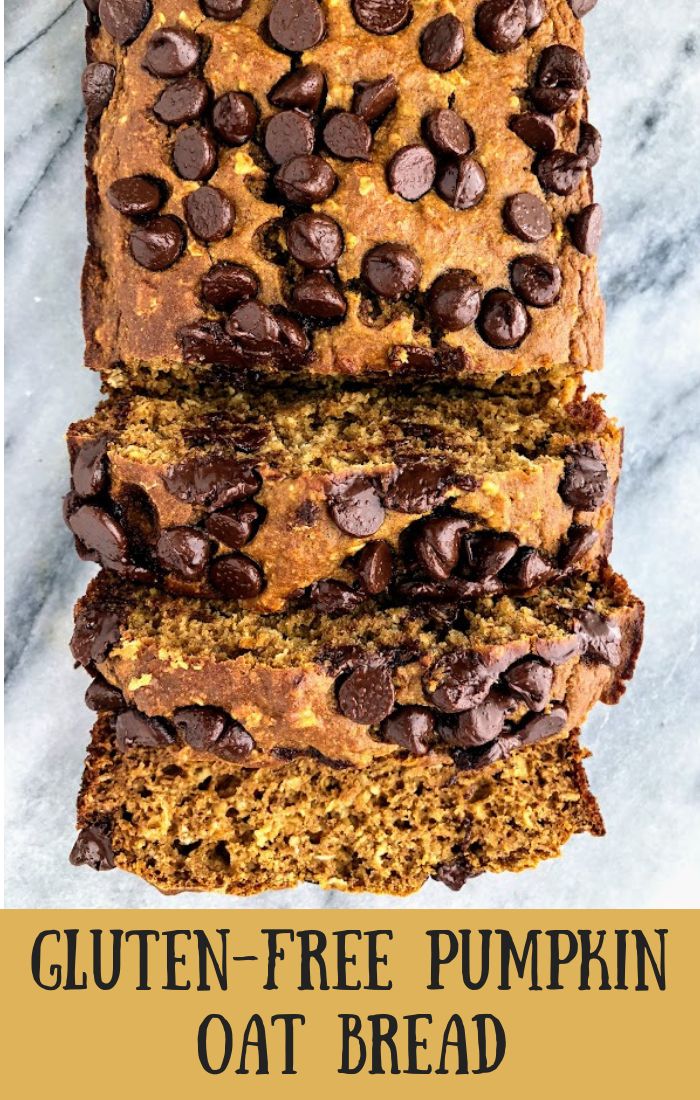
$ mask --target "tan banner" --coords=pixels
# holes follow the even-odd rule
[[[469,1086],[482,1097],[601,1098],[618,1095],[682,1097],[695,1090],[699,921],[696,912],[612,911],[177,911],[54,911],[2,913],[4,1079],[10,1096],[100,1098],[220,1096],[309,1097],[309,1089],[329,1089],[334,1097],[461,1096]]]

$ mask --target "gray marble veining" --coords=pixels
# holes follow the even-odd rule
[[[321,892],[310,887],[243,901],[191,895],[168,899],[124,873],[97,875],[66,863],[74,832],[74,806],[89,723],[83,704],[84,675],[73,670],[67,647],[72,603],[84,586],[91,569],[76,561],[59,515],[66,476],[63,433],[69,421],[90,412],[98,393],[98,382],[80,367],[82,351],[78,280],[84,245],[82,162],[83,113],[79,93],[84,15],[82,0],[6,0],[6,570],[7,574],[6,711],[6,904],[15,907],[259,907],[686,906],[700,903],[700,679],[698,675],[700,446],[700,216],[696,194],[700,170],[700,9],[694,0],[602,0],[586,20],[593,121],[604,133],[604,155],[596,171],[597,194],[606,211],[606,234],[600,262],[608,306],[607,370],[590,384],[608,393],[608,406],[626,425],[626,461],[616,517],[615,563],[647,602],[647,637],[636,678],[619,708],[597,708],[585,732],[593,755],[588,770],[608,825],[607,839],[575,838],[561,858],[525,875],[482,876],[456,896],[432,883],[406,902]]]

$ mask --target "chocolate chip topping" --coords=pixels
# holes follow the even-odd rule
[[[86,827],[81,830],[70,853],[69,860],[73,866],[89,866],[92,870],[103,871],[113,869],[115,865],[114,853],[110,839],[104,827],[92,825]]]
[[[312,212],[299,215],[286,226],[286,241],[289,252],[294,259],[304,267],[315,269],[324,269],[334,265],[343,251],[343,236],[340,227],[336,221],[324,214]]]
[[[526,19],[527,21],[526,32],[529,36],[540,26],[544,19],[546,14],[546,0],[524,0],[526,9]]]
[[[574,16],[581,19],[596,6],[598,0],[567,0]]]
[[[250,4],[250,0],[199,0],[202,9],[205,15],[223,21],[232,21],[236,20],[246,11]]]
[[[593,125],[583,119],[580,125],[579,138],[577,149],[577,154],[585,160],[588,168],[594,167],[598,162],[600,158],[602,146],[602,138],[600,133]]]
[[[357,474],[333,485],[328,494],[328,510],[337,527],[346,534],[357,537],[367,537],[375,533],[381,526],[385,517],[385,510],[378,491],[372,479]]]
[[[346,111],[338,111],[329,117],[323,128],[323,140],[328,150],[339,159],[369,161],[372,144],[372,134],[366,121],[360,115]]]
[[[273,354],[281,349],[281,335],[278,320],[274,313],[263,303],[251,300],[236,306],[226,324],[227,332],[244,351],[263,356]]]
[[[134,260],[141,266],[153,271],[162,271],[173,265],[179,258],[185,247],[185,233],[179,220],[171,216],[158,216],[135,228],[129,236],[129,250]]]
[[[439,658],[432,668],[424,677],[424,690],[426,695],[437,708],[446,713],[457,713],[468,710],[484,701],[495,678],[493,672],[486,667],[478,654],[472,651],[456,651]]]
[[[370,595],[377,595],[385,591],[391,583],[393,571],[393,557],[390,545],[385,540],[369,541],[357,557],[355,566],[358,578],[363,590]]]
[[[435,738],[435,724],[433,714],[429,708],[415,705],[397,707],[382,723],[381,732],[383,740],[396,745],[414,755],[422,756],[429,752]]]
[[[178,132],[173,145],[173,164],[179,176],[184,179],[201,181],[207,179],[214,171],[217,165],[217,145],[209,132],[198,125],[192,125],[183,128]]]
[[[222,240],[231,233],[234,224],[235,210],[233,203],[220,189],[206,184],[185,197],[184,202],[185,218],[192,232],[201,240],[209,242]]]
[[[77,452],[73,461],[71,474],[73,486],[79,497],[86,498],[98,495],[106,488],[108,471],[107,456],[108,437],[103,433],[96,437],[83,443]]]
[[[389,190],[407,201],[415,201],[427,193],[432,187],[435,179],[436,169],[435,158],[428,148],[420,144],[412,144],[399,149],[388,162],[386,173]]]
[[[474,136],[472,130],[461,116],[455,111],[451,109],[436,109],[427,114],[423,119],[422,128],[426,140],[436,153],[445,155],[462,156],[472,151],[474,144]]]
[[[197,65],[200,55],[200,44],[196,35],[182,26],[176,27],[163,27],[155,31],[148,42],[144,58],[144,66],[155,76],[167,79],[185,76]]]
[[[89,605],[80,609],[77,615],[70,644],[71,653],[77,662],[86,668],[103,661],[110,648],[118,641],[120,632],[120,617],[117,609]]]
[[[451,332],[461,330],[474,322],[478,316],[481,304],[481,290],[475,277],[470,271],[452,270],[438,277],[432,285],[427,295],[427,308],[433,322],[438,328]]]
[[[88,550],[93,551],[104,566],[118,571],[129,563],[129,551],[127,537],[121,525],[102,508],[95,505],[85,504],[80,507],[70,516],[68,525],[72,532]]]
[[[506,289],[496,288],[486,293],[478,321],[478,329],[485,342],[491,346],[499,349],[516,348],[523,340],[530,329],[530,321],[526,309],[518,299]]]
[[[562,279],[560,268],[555,264],[533,255],[516,258],[511,267],[511,283],[515,292],[522,301],[534,307],[545,308],[552,306],[558,299],[561,291]]]
[[[588,511],[600,507],[607,498],[610,488],[610,480],[607,468],[599,448],[596,444],[584,443],[568,447],[565,452],[565,460],[564,473],[559,486],[559,493],[563,500],[573,508]]]
[[[528,27],[527,12],[524,0],[488,0],[480,4],[476,12],[475,27],[478,39],[489,49],[498,53],[510,52],[519,45]]]
[[[208,752],[231,762],[239,762],[249,757],[255,746],[253,739],[241,724],[231,718],[224,710],[211,706],[189,706],[175,709],[173,720],[176,730],[185,743],[197,751]]]
[[[367,31],[376,35],[392,35],[405,27],[414,15],[411,0],[352,0],[352,12],[358,24]]]
[[[503,732],[506,715],[512,704],[499,688],[492,688],[484,701],[476,706],[459,714],[453,725],[444,725],[441,729],[441,737],[450,747],[467,748],[476,748],[493,741]]]
[[[288,202],[295,205],[308,206],[322,202],[332,194],[338,182],[336,174],[326,160],[316,155],[303,155],[294,157],[281,166],[273,178],[277,189]]]
[[[255,470],[236,460],[217,455],[204,455],[190,458],[169,468],[162,477],[167,490],[180,500],[215,510],[250,497],[259,491],[262,482]]]
[[[230,549],[239,549],[252,540],[265,517],[264,510],[253,501],[247,500],[207,516],[205,523],[206,532]]]
[[[259,289],[259,279],[253,270],[244,265],[227,261],[218,261],[202,278],[200,288],[201,298],[216,309],[227,311],[240,302],[257,296]]]
[[[620,626],[592,609],[577,613],[574,619],[574,630],[581,637],[584,647],[584,652],[587,657],[597,660],[612,667],[616,667],[620,663],[622,634]]]
[[[93,62],[86,67],[81,78],[81,90],[89,121],[93,122],[97,120],[110,101],[114,90],[115,80],[115,69],[113,65],[102,62]]]
[[[552,232],[553,225],[550,213],[545,203],[535,195],[528,192],[521,192],[507,198],[503,210],[503,219],[508,231],[522,240],[531,243],[542,241]]]
[[[445,580],[452,574],[458,562],[463,534],[469,527],[468,521],[462,517],[448,516],[431,518],[422,522],[416,529],[413,536],[413,549],[418,561],[432,579]]]
[[[580,92],[586,85],[589,75],[589,70],[583,57],[575,50],[568,46],[557,44],[545,48],[542,52],[536,74],[535,81],[530,93],[533,100],[538,108],[546,113],[554,113],[563,110],[577,99]]]
[[[569,226],[572,242],[579,252],[587,256],[595,255],[599,247],[602,235],[603,223],[602,209],[599,204],[594,203],[587,206],[571,218]]]
[[[272,116],[266,126],[264,138],[265,149],[272,160],[278,164],[283,164],[293,157],[312,153],[315,141],[315,127],[309,116],[296,109],[282,111]]]
[[[350,612],[364,602],[364,594],[355,590],[345,582],[331,579],[327,579],[313,583],[307,592],[310,605],[313,610],[325,615],[330,615]]]
[[[418,461],[414,463],[406,463],[400,467],[390,480],[385,496],[385,502],[388,508],[405,513],[418,514],[431,510],[443,500],[450,483],[450,469],[445,466],[440,467],[424,461]]]
[[[173,572],[186,581],[198,582],[206,576],[211,550],[211,543],[207,536],[195,528],[184,526],[165,528],[159,536],[156,546],[156,557],[160,565],[169,572]]]
[[[338,320],[345,316],[347,309],[347,303],[343,294],[334,284],[329,277],[319,272],[313,272],[300,280],[294,285],[290,297],[290,301],[293,308],[305,316],[311,317],[322,320]]]
[[[567,569],[581,560],[593,547],[598,542],[599,536],[598,531],[589,525],[572,524],[567,533],[566,539],[561,545],[558,556],[558,563],[560,568]]]
[[[316,46],[323,38],[325,31],[325,18],[322,7],[317,0],[274,0],[268,19],[268,28],[273,41],[282,49],[288,52],[303,52]]]
[[[236,91],[230,91],[225,93],[216,100],[212,113],[212,124],[216,133],[220,140],[231,146],[240,146],[249,140],[254,134],[258,118],[258,111],[254,101],[249,95]]]
[[[550,698],[553,681],[553,670],[551,666],[536,657],[526,657],[512,665],[504,672],[502,677],[510,692],[523,700],[530,710],[538,712],[543,710]]]
[[[477,205],[482,199],[486,189],[486,178],[482,166],[470,156],[463,156],[454,160],[445,162],[437,172],[436,189],[441,198],[456,210],[467,210]]]
[[[117,717],[115,727],[115,742],[118,749],[124,751],[133,747],[155,748],[173,744],[174,736],[168,724],[164,719],[156,717],[150,717],[135,708],[130,708],[121,712]]]
[[[581,182],[587,169],[585,160],[576,154],[556,149],[553,153],[545,155],[539,159],[536,170],[538,178],[543,189],[561,195],[568,195],[575,191]]]
[[[295,108],[315,113],[319,109],[325,90],[326,84],[324,74],[318,65],[312,63],[294,70],[280,79],[275,85],[268,95],[269,102],[278,108]]]
[[[556,571],[551,560],[535,548],[525,547],[519,549],[507,567],[504,574],[509,588],[519,595],[532,591],[556,577]]]
[[[347,718],[362,725],[378,725],[393,709],[395,698],[391,672],[386,666],[356,668],[338,685],[337,694],[339,711]]]
[[[186,122],[195,121],[203,115],[207,107],[209,98],[209,90],[207,84],[198,77],[188,77],[168,85],[163,90],[154,104],[153,111],[157,118],[166,125],[179,125]]]
[[[454,69],[463,60],[465,35],[462,22],[453,14],[449,13],[432,20],[423,30],[420,37],[420,56],[426,67],[442,73]]]
[[[354,85],[354,91],[352,103],[352,112],[362,118],[368,123],[374,122],[382,118],[394,105],[398,96],[398,88],[393,73],[387,76],[373,81],[357,81]]]
[[[212,563],[209,574],[212,585],[229,598],[239,600],[252,599],[256,597],[263,591],[265,584],[263,571],[257,563],[245,555],[237,553],[216,557]]]
[[[102,712],[117,713],[126,707],[122,692],[98,673],[88,687],[85,693],[85,704],[91,710],[98,713]]]
[[[518,743],[520,747],[532,744],[561,732],[564,728],[568,720],[568,712],[564,705],[559,704],[552,707],[549,713],[545,713],[527,716],[518,727],[517,732]]]
[[[471,577],[478,579],[485,579],[495,577],[512,559],[520,547],[518,541],[514,536],[507,533],[486,530],[472,533],[465,538],[463,543],[465,563]]]
[[[535,112],[524,112],[511,118],[509,125],[511,130],[526,144],[535,151],[543,153],[552,152],[555,148],[557,140],[557,128],[553,120],[545,115]]]
[[[124,46],[136,39],[143,30],[151,16],[152,6],[150,0],[100,0],[98,12],[100,21],[105,30],[118,44]]]
[[[394,243],[385,243],[370,249],[363,257],[361,270],[362,276],[371,289],[381,297],[393,301],[397,301],[415,289],[419,283],[422,271],[420,260],[414,251],[407,246]]]

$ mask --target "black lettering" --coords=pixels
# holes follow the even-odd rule
[[[323,932],[315,930],[301,930],[296,934],[301,943],[300,979],[299,990],[311,990],[315,989],[311,976],[311,964],[312,960],[316,963],[319,974],[319,984],[317,988],[328,991],[329,987],[327,980],[325,959],[323,953],[327,944],[327,939]],[[315,945],[312,946],[312,937],[315,937]]]
[[[124,938],[126,942],[130,941],[132,937],[137,939],[139,944],[139,982],[136,988],[139,991],[148,991],[152,988],[149,982],[149,947],[148,945],[149,937],[153,937],[156,943],[160,938],[160,932],[156,930],[135,929],[126,931]]]
[[[52,980],[50,984],[44,981],[41,974],[42,952],[44,941],[49,937],[54,937],[60,944],[61,936],[60,931],[51,929],[40,932],[35,939],[31,954],[31,971],[34,982],[41,988],[45,990],[54,990],[60,987],[62,976],[62,970],[59,963],[52,962],[48,968],[48,974]]]
[[[591,940],[593,934],[591,930],[579,930],[579,934],[581,946],[581,973],[579,990],[590,990],[590,965],[593,960],[599,963],[601,971],[600,981],[596,988],[602,990],[610,990],[609,973],[606,960],[602,957],[601,952],[606,936],[606,932],[602,930],[597,931],[598,941],[596,947],[592,949]]]
[[[168,990],[181,991],[189,989],[191,984],[188,978],[184,984],[178,984],[176,973],[176,967],[186,964],[186,955],[176,955],[176,936],[184,936],[187,941],[191,939],[190,930],[167,930],[163,932],[166,943],[166,981],[163,988]]]
[[[371,1024],[372,1032],[371,1067],[369,1072],[373,1075],[386,1073],[383,1066],[383,1049],[386,1045],[391,1067],[389,1073],[399,1075],[398,1056],[394,1039],[398,1028],[397,1019],[389,1014],[379,1014],[371,1014],[367,1017]]]
[[[295,934],[293,929],[261,929],[262,934],[267,936],[268,944],[268,955],[267,978],[263,988],[267,990],[276,990],[278,987],[276,983],[276,964],[278,960],[284,960],[285,956],[284,949],[277,946],[278,937],[282,935],[289,936],[290,940],[294,940]]]
[[[294,1042],[294,1025],[298,1020],[303,1028],[305,1024],[305,1017],[300,1014],[279,1014],[271,1017],[271,1025],[273,1026],[279,1020],[283,1021],[285,1033],[284,1046],[284,1067],[282,1071],[283,1074],[296,1074],[294,1058],[295,1051]]]
[[[546,932],[550,939],[550,982],[546,988],[551,989],[561,989],[565,988],[559,982],[560,967],[567,964],[575,958],[578,950],[577,939],[570,930],[551,930]],[[568,951],[563,955],[560,949],[560,942],[563,938],[568,942]]]
[[[213,1075],[219,1075],[227,1069],[232,1055],[233,1045],[233,1038],[231,1026],[227,1019],[219,1014],[209,1014],[202,1022],[198,1030],[197,1046],[199,1061],[205,1071]],[[213,1021],[217,1021],[220,1025],[223,1033],[224,1047],[220,1063],[216,1066],[212,1065],[209,1056],[208,1046],[209,1038],[209,1028]]]
[[[249,1071],[247,1067],[247,1057],[249,1048],[253,1048],[257,1051],[258,1067],[255,1071],[256,1075],[267,1075],[269,1071],[267,1045],[265,1029],[262,1019],[258,1014],[253,1014],[247,1024],[243,1036],[239,1066],[235,1073],[240,1074],[247,1074]],[[250,1036],[255,1029],[255,1038]]]
[[[370,930],[366,934],[370,944],[369,969],[369,974],[368,983],[366,987],[369,990],[390,990],[392,987],[392,982],[390,978],[386,984],[379,984],[377,973],[378,966],[388,966],[388,954],[377,955],[377,941],[378,937],[385,936],[391,941],[393,938],[393,932],[389,930]]]
[[[87,976],[84,971],[81,972],[80,980],[77,980],[76,969],[76,961],[79,929],[65,929],[64,933],[66,940],[67,947],[66,958],[66,978],[63,988],[68,991],[83,990],[87,988]]]
[[[512,963],[519,978],[523,980],[528,963],[528,957],[530,957],[530,990],[541,990],[542,986],[538,984],[537,978],[538,972],[538,939],[542,930],[529,930],[526,936],[523,952],[519,956],[513,937],[509,931],[504,929],[498,929],[495,933],[500,936],[501,948],[501,978],[498,988],[502,990],[507,990],[511,988],[510,977],[510,964]]]
[[[457,1067],[454,1072],[459,1075],[469,1074],[468,1063],[466,1033],[463,1020],[458,1014],[454,1014],[448,1021],[443,1037],[440,1060],[436,1074],[446,1074],[451,1071],[446,1067],[449,1048],[455,1048],[457,1056]],[[451,1034],[454,1030],[455,1037],[451,1039]]]
[[[658,989],[662,991],[666,990],[665,959],[665,939],[668,929],[658,929],[654,931],[659,938],[659,962],[655,959],[651,945],[642,931],[635,928],[632,932],[634,937],[637,957],[637,983],[635,987],[636,991],[648,991],[649,987],[646,978],[646,959],[649,961]]]
[[[418,1039],[417,1032],[418,1021],[425,1021],[432,1024],[432,1016],[428,1014],[412,1014],[403,1018],[407,1020],[407,1046],[408,1056],[406,1073],[411,1074],[428,1074],[432,1072],[432,1067],[430,1063],[425,1067],[419,1067],[418,1062],[418,1050],[427,1050],[427,1038]]]
[[[208,979],[208,966],[212,965],[216,978],[217,988],[223,991],[227,991],[227,953],[228,929],[216,929],[221,941],[220,952],[217,956],[206,932],[201,929],[193,929],[197,943],[198,955],[199,977],[197,989],[201,991],[208,991],[212,988]]]
[[[476,1074],[491,1073],[502,1063],[506,1050],[506,1035],[500,1020],[491,1014],[484,1013],[476,1015],[472,1018],[477,1027],[477,1039],[479,1055],[479,1066],[472,1072]],[[489,1021],[492,1027],[494,1039],[493,1057],[489,1060],[487,1049],[487,1031],[486,1026]]]
[[[91,929],[93,945],[93,976],[96,986],[102,990],[108,990],[114,988],[120,978],[121,960],[121,949],[123,932],[119,930],[111,930],[112,944],[111,976],[107,979],[103,977],[103,962],[102,941],[103,931],[99,929]]]
[[[454,932],[447,930],[428,930],[426,933],[430,940],[430,982],[427,989],[444,989],[440,981],[440,973],[442,966],[446,966],[457,957],[458,947],[458,941]],[[446,953],[441,953],[441,938],[447,939]]]
[[[358,930],[342,930],[333,932],[337,942],[336,952],[337,960],[337,982],[333,988],[343,990],[357,990],[361,988],[361,984],[359,980],[351,984],[348,982],[347,971],[348,965],[357,966],[357,954],[347,954],[346,939],[352,935],[361,941],[362,932]]]
[[[361,1035],[362,1023],[361,1018],[354,1014],[338,1014],[342,1027],[342,1043],[341,1066],[337,1073],[346,1074],[358,1074],[363,1068],[366,1061],[366,1044]],[[351,1065],[351,1040],[355,1040],[357,1045],[357,1057],[355,1062]]]

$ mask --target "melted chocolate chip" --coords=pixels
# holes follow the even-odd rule
[[[259,280],[254,271],[247,266],[227,261],[218,261],[202,278],[200,289],[201,296],[205,302],[217,309],[227,311],[240,302],[256,297],[259,290]]]
[[[460,157],[471,152],[474,146],[474,138],[473,131],[459,114],[451,109],[435,109],[425,116],[422,125],[425,139],[438,154]]]
[[[238,461],[217,455],[205,455],[191,458],[170,467],[162,477],[167,490],[179,499],[188,503],[201,505],[211,510],[215,510],[250,497],[259,491],[262,482],[256,471]]]
[[[357,81],[354,85],[354,91],[352,103],[352,112],[362,118],[368,123],[375,122],[382,118],[394,105],[398,96],[398,89],[394,75],[390,74],[386,77],[371,81]]]
[[[335,156],[343,160],[356,160],[369,161],[372,144],[372,134],[366,121],[360,115],[345,111],[338,111],[330,116],[323,129],[323,140],[328,150]]]
[[[258,118],[258,111],[254,101],[249,95],[236,91],[230,91],[225,93],[216,100],[212,113],[212,124],[215,131],[220,140],[231,146],[240,146],[249,140],[255,132]]]
[[[592,609],[577,613],[574,619],[574,629],[583,641],[585,656],[601,662],[615,668],[620,663],[622,634],[620,627],[614,622]]]
[[[420,260],[414,251],[407,246],[393,243],[386,243],[374,247],[365,254],[362,261],[362,276],[371,289],[381,297],[393,301],[397,301],[415,289],[419,283],[422,271]]]
[[[581,19],[596,6],[598,0],[567,0],[572,12],[577,18]]]
[[[524,112],[511,118],[509,125],[511,130],[526,144],[535,151],[542,153],[550,153],[555,149],[557,138],[557,129],[555,123],[545,115],[535,112]]]
[[[120,45],[124,46],[136,39],[143,30],[151,16],[152,6],[150,0],[99,0],[99,19],[106,32]]]
[[[367,31],[376,35],[391,35],[396,33],[406,26],[413,16],[413,10],[411,0],[352,0],[352,12],[358,24]]]
[[[545,0],[524,0],[526,11],[526,32],[529,37],[542,23],[546,14],[546,5]]]
[[[518,727],[516,732],[520,746],[530,745],[552,736],[562,731],[566,725],[568,718],[568,713],[566,707],[560,704],[552,707],[551,712],[526,717]]]
[[[553,192],[559,195],[568,195],[577,189],[582,180],[587,169],[585,160],[576,154],[556,149],[553,153],[545,155],[539,159],[536,169],[539,181],[545,191]]]
[[[402,465],[390,480],[385,496],[385,501],[388,508],[405,513],[416,514],[431,510],[442,501],[451,482],[451,470],[445,466],[439,467],[424,461],[416,461],[415,463]]]
[[[589,70],[583,57],[573,48],[558,43],[542,50],[533,88],[530,94],[537,107],[546,113],[555,113],[564,109],[576,101],[581,91],[586,85],[589,75]]]
[[[421,33],[419,50],[421,58],[426,67],[442,73],[452,70],[461,63],[464,55],[464,28],[462,23],[454,14],[448,13],[429,22]]]
[[[182,26],[176,27],[163,27],[155,31],[148,42],[144,58],[144,66],[155,76],[168,79],[185,76],[197,65],[200,55],[200,44],[196,35]]]
[[[427,307],[432,321],[437,327],[446,331],[459,331],[476,321],[481,305],[481,290],[475,277],[470,271],[452,270],[438,277],[430,288],[427,298]]]
[[[294,309],[306,316],[322,320],[338,320],[345,316],[347,309],[347,303],[343,294],[326,275],[316,271],[303,278],[294,285],[290,297],[290,301]]]
[[[281,111],[270,118],[265,129],[264,142],[266,151],[275,164],[283,164],[292,158],[313,152],[315,141],[315,126],[307,114],[295,109]]]
[[[76,454],[72,464],[72,482],[76,493],[82,498],[88,498],[97,495],[106,489],[108,478],[107,452],[108,438],[104,433],[82,444]]]
[[[525,657],[508,668],[503,674],[503,680],[511,693],[525,702],[529,709],[539,713],[544,709],[549,700],[553,682],[553,668],[537,657]]]
[[[551,561],[535,548],[526,547],[518,550],[506,569],[505,578],[508,587],[519,594],[524,594],[546,584],[556,576],[556,570]]]
[[[512,534],[488,531],[480,531],[469,535],[464,541],[464,549],[465,563],[470,575],[476,578],[484,579],[494,577],[511,561],[519,547],[518,541]]]
[[[559,567],[565,569],[570,568],[584,558],[598,541],[599,535],[596,529],[588,525],[571,524],[566,539],[560,548],[558,558]]]
[[[357,474],[335,484],[328,493],[328,510],[337,527],[346,534],[356,537],[367,537],[375,533],[381,526],[385,517],[385,510],[378,491],[372,479]]]
[[[386,666],[356,668],[338,685],[337,694],[339,711],[347,718],[362,725],[378,725],[388,716],[394,706],[395,696],[391,672]]]
[[[476,706],[459,714],[453,722],[444,722],[441,727],[441,738],[449,747],[474,748],[487,744],[500,736],[504,728],[506,715],[513,704],[498,688],[492,688],[484,701]]]
[[[209,90],[207,84],[198,77],[188,77],[168,85],[163,91],[154,104],[153,109],[155,115],[164,124],[173,126],[199,119],[204,113],[207,107],[209,98]]]
[[[184,198],[185,219],[195,236],[206,242],[221,241],[232,232],[235,216],[235,208],[230,199],[218,188],[208,185],[204,185]]]
[[[324,74],[318,65],[312,63],[301,67],[282,77],[275,85],[268,95],[269,102],[279,108],[295,108],[313,113],[319,109],[325,90],[326,84]]]
[[[486,667],[478,654],[472,651],[456,651],[439,658],[432,668],[425,676],[423,686],[426,695],[440,711],[447,713],[458,713],[467,710],[484,702],[494,680],[494,673]]]
[[[179,220],[171,216],[158,216],[135,228],[129,236],[129,250],[134,260],[140,265],[152,271],[163,271],[173,265],[180,257],[184,249],[186,240],[185,233]]]
[[[503,213],[504,222],[508,231],[522,240],[531,243],[542,241],[551,233],[553,227],[551,215],[545,203],[535,195],[528,192],[521,192],[509,197],[504,204]]]
[[[122,527],[103,509],[94,505],[87,504],[81,506],[70,516],[68,524],[71,531],[87,549],[94,552],[99,560],[105,567],[119,571],[129,563],[129,551],[127,537]]]
[[[223,21],[233,21],[238,19],[248,8],[250,4],[250,0],[200,0],[200,5],[204,13],[210,17]]]
[[[446,162],[439,169],[436,180],[436,189],[441,198],[456,210],[467,210],[477,205],[483,197],[486,190],[486,179],[482,166],[470,156],[465,156]]]
[[[293,258],[304,267],[315,269],[323,269],[333,266],[339,258],[343,250],[343,235],[338,223],[324,214],[312,212],[298,215],[286,228],[286,240],[288,249]]]
[[[212,563],[209,573],[210,581],[215,588],[231,599],[239,600],[254,599],[264,590],[265,582],[263,571],[257,563],[245,555],[239,553],[217,556]]]
[[[439,882],[447,887],[451,890],[456,892],[462,889],[468,879],[476,876],[474,872],[470,869],[469,865],[463,857],[459,857],[451,861],[440,864],[436,869],[433,879]]]
[[[505,289],[498,288],[490,291],[485,296],[478,321],[478,327],[480,334],[486,343],[497,349],[508,349],[517,347],[527,335],[530,327],[530,321],[526,309],[514,295]]]
[[[115,80],[115,69],[113,65],[102,62],[93,62],[86,67],[81,78],[81,90],[89,121],[94,122],[99,118],[111,99],[114,90]]]
[[[350,612],[364,602],[365,596],[344,582],[331,579],[327,579],[316,582],[309,587],[308,594],[309,602],[314,611],[318,611],[322,614],[334,614]]]
[[[237,550],[241,548],[252,540],[264,518],[265,514],[263,509],[253,501],[248,500],[207,516],[205,523],[205,528],[210,535],[229,548]]]
[[[476,12],[475,27],[477,36],[484,46],[495,52],[502,53],[512,51],[520,44],[528,27],[527,12],[524,0],[488,0],[480,4]]]
[[[117,610],[105,607],[96,607],[88,605],[78,612],[70,645],[71,652],[76,661],[84,667],[89,667],[104,660],[110,648],[118,641],[120,632],[120,616]]]
[[[156,546],[156,556],[160,565],[169,572],[173,572],[186,581],[198,582],[206,576],[211,550],[211,544],[207,536],[195,528],[184,526],[165,528],[159,536]]]
[[[585,443],[568,447],[565,453],[564,473],[559,486],[559,493],[563,500],[573,508],[588,511],[600,507],[607,498],[610,488],[610,478],[598,445]]]
[[[134,707],[121,712],[117,717],[115,727],[115,745],[121,752],[134,747],[155,748],[173,744],[174,736],[167,722],[161,718],[148,716]]]
[[[274,177],[274,182],[277,189],[288,202],[297,205],[308,206],[322,202],[332,194],[337,184],[337,176],[326,160],[316,155],[300,155],[292,158],[279,168]]]
[[[598,250],[602,236],[603,220],[602,208],[596,202],[587,206],[571,218],[569,226],[572,242],[579,252],[587,256],[595,255]]]
[[[250,300],[235,307],[231,314],[226,326],[229,334],[244,350],[257,355],[269,355],[281,349],[281,336],[278,318],[265,304]]]
[[[231,762],[239,762],[249,757],[255,746],[253,739],[241,724],[231,718],[224,710],[211,706],[189,706],[175,709],[173,720],[176,730],[185,743],[197,751],[207,752]]]
[[[126,707],[122,692],[103,677],[97,674],[87,689],[85,695],[86,706],[91,710],[98,713],[103,712],[118,713]]]
[[[393,557],[390,545],[384,539],[367,543],[358,556],[355,565],[358,578],[363,590],[370,595],[377,595],[385,591],[391,583],[393,571]]]
[[[388,162],[386,172],[389,190],[407,201],[415,201],[427,193],[432,187],[435,179],[436,169],[435,158],[428,148],[420,144],[412,144],[399,149]]]
[[[577,154],[585,160],[589,169],[595,166],[599,162],[602,145],[602,138],[600,133],[593,125],[583,119],[580,125],[579,138],[577,149]]]
[[[303,52],[316,46],[322,39],[325,33],[325,18],[322,7],[317,0],[274,0],[268,19],[268,29],[273,41],[282,49],[288,52]]]
[[[468,521],[462,517],[446,516],[427,519],[418,525],[413,536],[413,549],[418,561],[431,578],[437,580],[446,580],[453,572],[458,562],[463,534],[469,527]]]
[[[382,723],[381,734],[384,741],[394,744],[414,755],[421,756],[429,752],[435,738],[435,724],[432,711],[426,707],[414,705],[397,707]]]
[[[511,266],[511,284],[518,297],[527,304],[539,308],[551,307],[559,298],[562,282],[561,270],[557,265],[533,255],[519,257]]]
[[[81,830],[70,853],[69,860],[73,866],[89,866],[92,870],[103,871],[112,869],[116,866],[111,841],[105,828],[95,825],[85,827]]]
[[[183,127],[178,133],[173,144],[173,164],[179,176],[184,179],[200,181],[209,178],[216,168],[217,164],[217,146],[210,133],[198,125]]]

